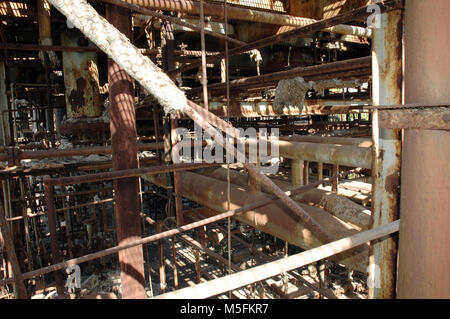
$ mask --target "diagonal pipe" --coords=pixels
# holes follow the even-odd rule
[[[147,58],[141,54],[137,48],[131,44],[128,38],[97,13],[95,9],[84,0],[49,0],[53,5],[70,20],[73,25],[79,29],[123,69],[136,80],[156,98],[164,108],[166,113],[172,113],[178,111],[183,112],[205,129],[217,131],[216,127],[220,130],[227,133],[236,138],[240,137],[240,132],[230,124],[221,119],[187,99],[184,94],[172,81],[167,75]],[[241,152],[231,145],[221,145],[229,152],[245,157],[244,165],[252,176],[262,183],[280,199],[292,212],[286,211],[294,219],[301,222],[325,242],[333,241],[333,237],[323,229],[320,224],[266,176],[261,173]]]

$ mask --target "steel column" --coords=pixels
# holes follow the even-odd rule
[[[372,228],[383,225],[398,219],[399,207],[399,193],[401,150],[400,130],[383,129],[378,127],[378,114],[375,109],[372,116],[373,144],[374,153],[372,173],[373,179],[372,198]],[[403,10],[395,10],[380,15],[381,28],[374,28],[372,48],[373,98],[373,105],[390,105],[402,103],[402,52]],[[372,242],[370,264],[375,286],[369,289],[369,298],[393,298],[395,294],[397,239],[395,235],[388,238]]]

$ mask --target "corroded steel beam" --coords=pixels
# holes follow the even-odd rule
[[[373,157],[372,215],[373,219],[372,228],[397,220],[399,215],[399,192],[402,145],[401,140],[401,129],[386,129],[379,127],[378,118],[378,111],[375,109],[372,115]],[[372,84],[373,106],[402,104],[402,83],[403,79],[402,70],[403,52],[402,48],[403,20],[403,11],[399,9],[380,15],[381,28],[374,28],[372,48],[373,68]],[[395,235],[380,241],[372,242],[371,267],[370,271],[376,285],[369,286],[369,298],[395,298],[395,289],[397,250],[397,239]]]
[[[246,43],[219,33],[204,29],[202,27],[171,16],[158,13],[141,6],[143,3],[138,2],[139,5],[133,4],[135,3],[119,0],[100,0],[103,2],[126,8],[135,12],[139,13],[166,21],[172,22],[174,24],[182,26],[195,31],[202,32],[211,36],[230,42],[234,43],[240,46],[245,45]]]
[[[379,126],[383,128],[398,129],[400,128],[409,129],[445,130],[450,131],[450,106],[445,106],[443,107],[438,107],[420,108],[416,109],[412,108],[404,109],[382,109],[378,110],[379,118]]]
[[[365,68],[370,68],[371,64],[371,56],[358,58],[341,61],[306,67],[298,67],[284,71],[266,74],[259,76],[248,77],[230,81],[230,89],[237,87],[241,87],[250,85],[266,83],[275,81],[276,82],[285,79],[290,79],[296,77],[307,77],[321,75],[326,75],[333,72],[337,72],[357,70],[361,70]],[[224,90],[226,87],[226,83],[218,83],[214,84],[208,85],[208,91],[217,90]],[[188,95],[192,95],[201,92],[201,88],[194,88],[187,92]]]

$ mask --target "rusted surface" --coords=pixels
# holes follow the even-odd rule
[[[244,166],[253,177],[264,185],[290,209],[284,212],[295,220],[300,222],[306,226],[324,241],[332,241],[333,237],[319,224],[315,218],[310,215],[300,206],[287,195],[266,176],[259,171],[255,166],[246,159],[245,160]],[[217,128],[235,138],[239,138],[240,134],[239,130],[235,128],[229,123],[219,118],[192,102],[188,101],[185,111],[194,121],[205,130],[208,129],[217,130],[213,126],[212,122]],[[219,145],[225,148],[227,152],[234,154],[236,152],[239,157],[246,158],[244,153],[232,145],[219,140],[218,141]]]
[[[97,117],[101,115],[104,109],[103,105],[100,104],[99,78],[97,64],[97,54],[94,52],[63,52],[64,81],[66,89],[66,107],[68,118],[74,118]],[[61,34],[61,41],[64,46],[78,46],[80,39],[84,39],[83,35],[77,31],[69,30]]]
[[[310,136],[294,135],[292,136],[280,136],[279,138],[280,140],[298,142],[320,143],[325,144],[349,145],[361,147],[372,147],[372,140],[367,138],[359,138],[343,137],[321,136]]]
[[[297,77],[328,76],[326,75],[330,73],[343,72],[343,77],[347,76],[347,71],[353,71],[357,70],[359,72],[365,68],[371,67],[371,59],[368,55],[367,57],[358,58],[342,61],[327,63],[319,65],[304,67],[298,67],[283,71],[266,74],[259,76],[248,77],[230,81],[230,89],[237,87],[244,87],[249,85],[267,83],[274,81],[277,82],[284,79],[291,79]],[[214,84],[208,85],[208,90],[214,91],[215,90],[224,90],[226,87],[226,83],[218,83]],[[202,88],[194,88],[187,92],[188,95],[192,95],[201,92]]]
[[[398,190],[393,189],[392,185],[399,185],[401,158],[401,146],[400,131],[380,128],[377,109],[372,113],[373,146],[374,158],[373,162],[372,213],[372,228],[397,220],[399,215],[399,201]],[[381,15],[381,28],[374,30],[372,49],[373,87],[373,105],[394,105],[402,103],[402,29],[403,15],[402,10],[397,10]],[[396,263],[397,257],[397,240],[395,235],[383,240],[371,243],[371,257],[370,261],[375,281],[379,286],[369,289],[369,298],[395,298]]]
[[[314,188],[310,190],[293,196],[291,197],[298,202],[310,205],[318,206],[342,220],[350,223],[362,229],[368,229],[371,221],[371,211],[362,206],[357,204],[345,197],[320,189]],[[195,170],[196,173],[223,181],[227,180],[225,168],[203,168]],[[239,186],[246,186],[245,181],[248,175],[231,169],[230,174],[230,182]],[[279,180],[273,179],[274,183],[284,191],[289,191],[302,184],[292,184]],[[263,186],[262,191],[266,193],[271,193]]]
[[[402,128],[411,129],[446,130],[450,130],[450,107],[435,107],[437,108],[414,109],[390,110],[379,110],[379,126],[385,128],[398,129]]]
[[[54,190],[53,185],[49,185],[48,183],[44,183],[46,204],[48,221],[48,225],[50,232],[50,237],[51,243],[50,243],[52,255],[52,260],[54,264],[58,263],[62,261],[58,243],[57,228],[57,219],[54,201]],[[55,276],[56,288],[59,295],[64,295],[64,286],[62,276],[60,272],[56,271],[54,275]]]
[[[136,124],[133,81],[130,76],[113,61],[108,60],[108,78],[110,102],[110,114],[111,140],[113,160],[113,170],[133,169],[138,167],[136,139]],[[141,238],[141,226],[139,214],[139,202],[138,197],[139,189],[138,180],[135,176],[123,179],[115,180],[114,185],[115,211],[117,227],[117,234],[119,245],[128,243]],[[121,272],[122,295],[124,299],[145,298],[145,277],[142,245],[118,252]],[[125,9],[106,5],[106,16],[108,20],[127,36],[131,37],[131,12]]]
[[[180,176],[178,172],[173,172],[173,177],[175,196],[175,209],[177,225],[180,226],[184,224],[183,217],[183,209],[182,198],[180,194],[179,195],[180,181]],[[176,139],[176,130],[178,127],[178,120],[172,115],[170,120],[171,124],[171,142],[172,148],[178,142]]]
[[[289,209],[283,203],[277,202],[272,204],[245,212],[236,217],[239,221],[243,222],[291,243],[306,249],[320,245],[321,241],[309,230],[299,223],[281,212]],[[223,212],[227,210],[227,195],[225,191],[228,183],[197,174],[183,171],[181,181],[182,181],[181,192],[183,196],[208,207],[215,211],[215,215],[219,212]],[[336,218],[319,208],[306,205],[300,204],[302,208],[310,214],[312,214],[324,229],[336,238],[341,238],[348,234],[355,232]],[[230,188],[231,192],[231,209],[235,209],[246,205],[266,199],[269,195],[256,192],[250,193],[243,187],[232,184]],[[336,256],[336,259],[354,269],[363,270],[367,267],[368,259],[368,245],[361,249],[347,254]],[[147,180],[161,187],[165,187],[165,179],[159,175],[153,175],[151,176],[145,176]]]
[[[277,144],[279,149],[279,155],[286,158],[295,159],[299,159],[309,161],[335,164],[352,167],[372,168],[372,157],[371,148],[367,148],[345,145],[324,144],[303,142],[293,142],[278,140],[273,140],[267,145],[269,146]]]
[[[401,211],[402,220],[399,238],[399,257],[397,290],[399,298],[450,298],[450,277],[447,272],[450,267],[450,252],[448,243],[450,242],[450,216],[449,212],[450,202],[449,195],[450,185],[448,160],[450,156],[450,132],[434,130],[408,130],[405,134],[402,168]]]
[[[304,185],[303,181],[304,177],[303,175],[304,171],[303,172],[304,161],[299,159],[291,159],[291,182],[293,186],[297,186]]]
[[[229,20],[237,20],[258,22],[270,24],[295,26],[298,27],[307,25],[315,22],[317,20],[276,13],[247,8],[241,8],[233,6],[229,6],[228,11],[228,16]],[[184,13],[194,14],[198,15],[200,12],[200,6],[198,1],[182,0],[163,1],[149,0],[142,1],[136,0],[126,0],[126,2],[141,5],[148,8],[161,10],[174,11],[178,11]],[[361,36],[370,36],[370,32],[363,28],[344,25],[340,25],[326,30],[338,33],[349,34],[355,34]],[[204,12],[206,16],[214,16],[223,21],[223,5],[210,3],[205,3]]]

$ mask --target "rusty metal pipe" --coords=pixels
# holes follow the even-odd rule
[[[273,202],[265,206],[246,211],[236,217],[236,219],[251,226],[303,248],[307,249],[318,246],[323,243],[318,236],[293,218],[282,213],[290,208],[280,202]],[[228,183],[190,172],[182,172],[180,192],[185,197],[212,209],[218,212],[223,212],[227,210],[227,196],[225,190]],[[355,232],[349,227],[345,226],[334,217],[319,208],[301,204],[299,205],[309,214],[314,215],[321,227],[334,238],[341,238]],[[265,194],[257,192],[249,192],[243,187],[230,184],[231,209],[238,209],[253,203],[263,202],[272,198]],[[368,245],[362,249],[335,258],[353,269],[365,269],[368,262]],[[165,179],[158,174],[144,177],[149,181],[161,187],[166,187]]]
[[[362,206],[355,203],[346,197],[331,193],[321,189],[312,188],[312,189],[291,197],[294,199],[305,204],[311,204],[320,206],[325,210],[331,214],[346,222],[348,222],[361,228],[366,229],[370,226],[371,218],[371,214],[369,210]],[[227,170],[222,167],[217,168],[206,168],[198,169],[193,172],[222,181],[227,181]],[[232,170],[230,172],[230,182],[238,186],[247,187],[248,174]],[[291,185],[290,183],[274,179],[274,183],[284,191],[294,190],[296,187]],[[264,187],[262,187],[262,191],[266,193],[271,193]],[[341,174],[334,174],[335,177]]]
[[[237,48],[231,49],[228,54],[231,56],[244,53],[254,49],[258,49],[267,46],[271,45],[297,37],[319,31],[327,27],[333,26],[342,22],[350,21],[368,16],[368,7],[362,7],[362,8],[354,10],[332,18],[321,20],[311,24],[289,31],[262,39]],[[380,13],[391,9],[401,5],[401,1],[397,1],[384,2],[383,4],[379,3]],[[173,73],[178,73],[188,71],[201,65],[201,61],[198,61],[186,66],[184,66],[173,71]],[[225,57],[225,53],[221,52],[219,55],[207,58],[207,63],[214,63],[219,61]]]
[[[399,194],[401,158],[402,149],[401,130],[397,129],[386,129],[378,126],[378,112],[375,108],[372,114],[373,155],[372,218],[372,227],[380,226],[398,219],[399,213]],[[394,10],[380,16],[381,28],[375,28],[372,46],[373,69],[372,84],[373,106],[402,104],[403,60],[403,10]],[[369,298],[375,298],[386,299],[395,297],[395,286],[397,262],[397,239],[394,235],[384,240],[373,242],[371,248],[370,265],[376,285],[369,288]],[[378,5],[379,1],[373,1]]]
[[[312,66],[304,67],[297,67],[289,70],[271,73],[258,76],[248,77],[230,81],[230,88],[232,88],[250,85],[281,81],[283,79],[288,79],[296,77],[302,77],[315,76],[324,74],[325,75],[334,72],[338,72],[366,68],[370,68],[371,64],[371,56],[358,58]],[[226,83],[219,83],[208,85],[208,90],[222,90],[226,89]],[[190,95],[201,92],[201,88],[195,88],[188,91],[187,94]]]
[[[26,159],[41,159],[57,157],[80,156],[85,156],[95,154],[111,154],[113,149],[109,146],[98,146],[96,147],[84,148],[62,149],[54,149],[35,151],[24,151],[18,150],[18,154],[17,158],[21,160]],[[164,150],[164,143],[160,142],[155,143],[137,144],[137,151],[145,151]],[[9,155],[4,153],[0,153],[0,161],[7,161],[11,158]],[[193,142],[185,141],[181,141],[181,147],[182,147],[189,143],[193,146]]]
[[[73,22],[76,27],[80,29],[112,58],[116,60],[124,69],[143,85],[160,103],[167,113],[179,110],[184,112],[197,122],[205,129],[209,128],[214,129],[210,122],[217,122],[221,126],[225,125],[223,120],[219,119],[206,110],[200,111],[196,109],[197,105],[189,103],[182,91],[177,88],[170,78],[152,63],[149,59],[145,59],[123,34],[106,21],[84,0],[48,0],[54,5]],[[271,189],[290,209],[287,213],[292,214],[324,239],[329,241],[333,238],[309,215],[303,209],[276,186],[271,180],[261,173],[252,164],[247,162],[245,166],[253,176]],[[229,152],[234,152],[234,147],[225,146]],[[112,44],[122,49],[114,51]],[[233,132],[237,138],[239,132],[236,128]],[[200,115],[206,111],[205,116]]]
[[[271,24],[298,27],[302,27],[316,22],[317,20],[307,18],[303,18],[284,14],[269,12],[253,9],[232,6],[228,6],[228,20],[250,21]],[[148,0],[144,1],[136,0],[125,0],[124,2],[141,5],[141,6],[156,10],[179,11],[177,12],[200,15],[200,6],[198,1],[186,0],[178,0],[164,1]],[[338,25],[330,28],[324,27],[324,31],[342,34],[348,34],[368,37],[372,36],[370,30],[360,27],[345,25]],[[204,9],[205,15],[217,17],[220,21],[224,19],[224,10],[222,4],[205,3]]]
[[[318,162],[342,165],[343,166],[368,168],[366,169],[372,168],[372,152],[371,148],[360,147],[347,145],[326,144],[302,142],[294,142],[279,140],[267,140],[268,154],[270,154],[271,147],[276,145],[279,150],[279,156],[291,159],[297,159],[314,162]],[[247,139],[246,146],[248,148],[252,141]]]
[[[139,2],[139,5],[129,2],[118,0],[100,0],[103,2],[126,8],[132,11],[140,13],[145,15],[150,16],[163,20],[171,22],[178,25],[183,26],[196,31],[203,32],[211,36],[230,42],[234,43],[240,46],[247,44],[242,41],[229,37],[225,35],[207,30],[194,24],[183,21],[180,19],[166,15],[155,12],[144,7]]]
[[[288,196],[265,175],[260,172],[245,156],[241,151],[232,145],[219,141],[220,146],[225,148],[227,152],[234,154],[237,152],[238,157],[242,156],[245,159],[244,166],[252,176],[256,180],[262,183],[276,195],[289,209],[283,213],[287,214],[297,221],[301,221],[305,225],[324,241],[331,241],[333,238],[319,223],[300,206]],[[235,138],[239,138],[240,132],[229,123],[215,116],[211,113],[192,102],[188,101],[184,111],[204,129],[207,129],[215,131],[219,134],[216,129],[210,124],[213,123],[218,128]]]
[[[280,136],[279,139],[283,141],[300,142],[317,143],[328,144],[347,145],[351,145],[361,147],[372,147],[372,140],[368,138],[358,138],[344,137],[322,136],[318,136],[296,135],[291,136]]]

